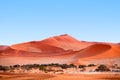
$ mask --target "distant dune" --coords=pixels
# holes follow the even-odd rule
[[[0,65],[8,65],[17,64],[21,64],[40,63],[38,64],[47,63],[65,63],[84,64],[94,63],[98,64],[100,63],[113,64],[117,63],[120,64],[120,45],[118,44],[113,43],[99,42],[94,42],[80,41],[74,38],[67,34],[62,35],[48,38],[40,41],[34,41],[23,43],[16,44],[9,46],[5,46],[1,45],[0,48]]]

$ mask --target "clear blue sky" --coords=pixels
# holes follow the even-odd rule
[[[11,44],[35,40],[41,40],[48,37],[67,33],[68,34],[80,40],[92,41],[109,42],[120,42],[120,0],[0,0],[0,45],[11,45]]]

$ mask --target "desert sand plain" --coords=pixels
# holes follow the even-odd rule
[[[120,80],[120,74],[44,74],[38,73],[40,74],[36,73],[38,74],[34,73],[35,74],[31,73],[27,74],[29,73],[18,73],[20,74],[12,73],[0,73],[0,80]]]

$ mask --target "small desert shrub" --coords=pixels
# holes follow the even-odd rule
[[[0,66],[0,70],[5,72],[11,69],[7,66]]]
[[[102,72],[109,71],[111,70],[106,66],[104,65],[99,65],[97,69],[94,70],[97,71]]]
[[[47,71],[46,67],[41,65],[40,67],[39,65],[39,70],[46,71]]]
[[[19,67],[21,66],[17,64],[12,66],[14,67],[17,68],[15,67]]]
[[[79,65],[79,68],[84,68],[88,66],[85,65]]]
[[[89,64],[88,67],[97,66],[94,64]]]

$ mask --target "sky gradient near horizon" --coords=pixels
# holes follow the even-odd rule
[[[120,0],[0,0],[0,45],[10,45],[12,44],[24,42],[36,40],[40,40],[53,36],[64,34],[68,34],[80,40],[90,41],[109,42],[120,42],[120,36],[119,38],[120,32]]]

